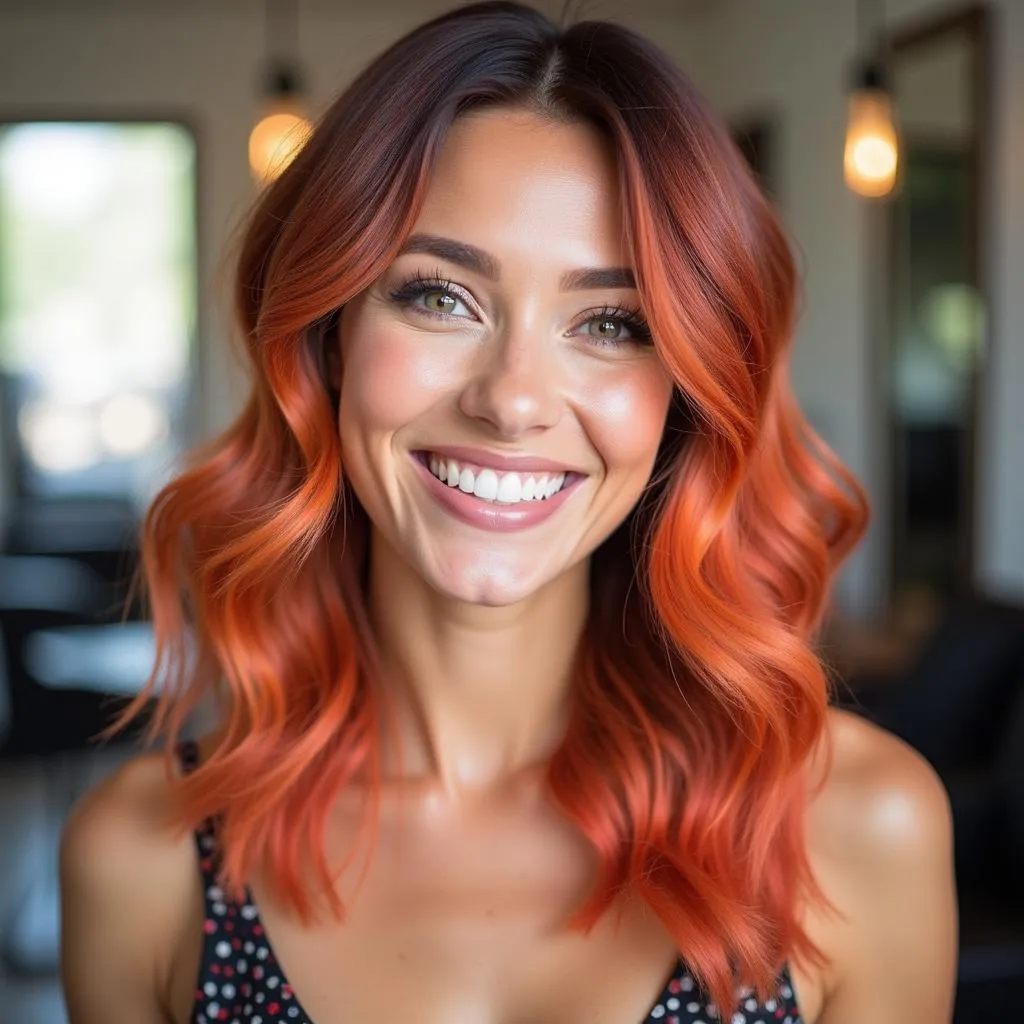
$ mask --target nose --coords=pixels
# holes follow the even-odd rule
[[[557,371],[543,338],[523,332],[508,332],[488,346],[472,376],[460,395],[459,406],[462,412],[471,418],[485,422],[501,437],[512,438],[554,426],[561,417],[564,407],[557,378]]]

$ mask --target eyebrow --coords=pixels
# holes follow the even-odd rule
[[[493,281],[500,279],[500,263],[495,257],[478,247],[437,235],[418,233],[409,237],[400,250],[398,255],[417,253],[429,255],[454,263]],[[562,291],[612,288],[636,288],[635,276],[629,267],[610,268],[582,268],[564,273],[560,281],[560,287]]]

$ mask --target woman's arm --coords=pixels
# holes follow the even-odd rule
[[[957,963],[958,923],[954,875],[951,815],[947,794],[931,766],[916,752],[891,735],[866,724],[854,726],[857,752],[829,812],[833,834],[828,844],[829,895],[849,919],[840,927],[835,981],[818,1024],[948,1024],[952,1017]]]
[[[186,836],[184,842],[170,840],[159,819],[166,787],[161,759],[146,755],[127,764],[91,792],[74,808],[62,836],[60,867],[62,911],[61,971],[70,1024],[169,1024],[171,1017],[166,1009],[170,966],[189,917],[194,859]]]

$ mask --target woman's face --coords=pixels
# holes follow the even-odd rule
[[[625,245],[614,158],[607,142],[589,125],[555,123],[523,110],[496,109],[466,114],[451,127],[413,233],[389,269],[343,310],[340,329],[341,371],[340,432],[345,472],[377,531],[438,593],[466,602],[496,606],[518,603],[581,562],[624,520],[649,482],[673,386],[646,333],[632,281],[631,257]]]

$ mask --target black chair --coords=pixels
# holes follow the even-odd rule
[[[864,685],[855,678],[847,681],[850,692],[839,703],[884,727],[918,750],[933,765],[948,791],[953,816],[956,872],[960,907],[960,948],[956,1024],[968,1024],[987,1019],[1017,1019],[1024,982],[1024,797],[1024,608],[978,596],[956,601],[903,677]]]
[[[0,742],[0,759],[45,756],[62,751],[83,749],[91,744],[95,735],[108,725],[125,702],[121,694],[104,692],[101,685],[65,686],[57,690],[35,675],[26,657],[33,637],[43,631],[72,628],[96,628],[110,621],[116,612],[116,596],[107,581],[92,569],[74,559],[49,556],[4,556],[0,556],[0,637],[4,658],[3,673],[7,691],[7,718]]]
[[[125,682],[103,677],[104,659],[95,657],[127,638],[136,643],[143,624],[117,625],[118,595],[112,584],[92,567],[73,558],[37,555],[0,555],[0,685],[5,686],[4,721],[0,723],[0,764],[17,776],[29,769],[40,794],[32,824],[0,837],[22,867],[17,881],[6,880],[15,887],[14,902],[0,924],[0,959],[8,972],[19,975],[54,972],[57,965],[58,910],[56,858],[59,834],[69,807],[88,783],[94,756],[80,756],[95,746],[95,737],[113,720],[129,698]],[[145,723],[145,717],[134,730],[119,737],[105,759],[122,759],[137,749],[136,736]],[[150,666],[137,655],[138,676],[136,690],[145,682]]]

